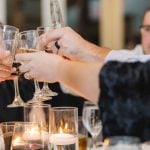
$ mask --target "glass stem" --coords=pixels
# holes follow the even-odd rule
[[[95,136],[93,136],[92,139],[92,150],[95,150],[96,148],[96,141],[97,137]]]
[[[15,101],[17,101],[17,98],[20,97],[19,89],[18,82],[18,77],[15,81],[14,79],[14,83],[15,95]]]
[[[44,90],[49,89],[48,84],[49,83],[44,82],[43,85],[43,89],[46,89]]]
[[[40,92],[39,82],[38,84],[38,82],[34,80],[35,88],[35,92]]]

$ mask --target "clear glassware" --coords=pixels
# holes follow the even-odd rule
[[[63,17],[60,5],[58,0],[50,0],[50,13],[52,25],[53,28],[59,28],[65,26],[64,20]]]
[[[12,66],[14,58],[15,51],[17,46],[17,40],[15,39],[11,40],[4,40],[1,42],[1,46],[0,47],[5,50],[10,51],[11,55],[9,56],[13,57],[9,59],[10,63],[10,66]],[[21,106],[21,108],[24,104],[24,102],[21,98],[19,92],[18,82],[18,78],[14,80],[15,95],[14,99],[12,103],[12,104],[7,105],[7,107],[17,107]]]
[[[42,135],[41,128],[39,124],[31,122],[21,122],[23,123],[19,123],[15,124],[13,135],[12,137],[11,150],[25,150],[23,149],[32,150],[39,150],[37,149],[43,150],[48,149],[48,146],[45,142],[44,144],[44,139]]]
[[[51,96],[49,97],[53,96],[57,96],[58,94],[58,93],[53,91],[49,88],[48,83],[44,82],[43,84],[43,88],[41,90],[43,94],[43,95],[47,96]],[[37,27],[36,31],[37,31],[38,36],[40,36],[45,33],[49,31],[49,30],[53,28],[49,27]],[[42,50],[46,51],[47,48],[43,49]]]
[[[100,133],[102,129],[102,126],[100,118],[100,111],[97,105],[95,105],[89,102],[86,102],[84,105],[82,115],[82,120],[85,127],[91,135],[92,137],[92,148],[93,150],[96,149],[96,142],[97,138]]]
[[[13,40],[17,38],[17,34],[19,33],[19,29],[14,26],[6,25],[0,25],[0,39],[3,40]]]
[[[18,47],[18,51],[17,49],[16,54],[19,53],[30,53],[37,52],[39,51],[37,47],[38,43],[38,39],[36,30],[27,30],[29,31],[24,31],[19,33],[18,36],[19,43]],[[47,97],[43,95],[40,89],[38,82],[34,80],[35,88],[35,92],[33,98],[26,103],[35,103],[43,101],[46,101],[50,99],[50,98]],[[23,63],[28,63],[28,61],[26,62],[20,62]]]
[[[42,133],[43,138],[44,136],[45,142],[44,140],[45,144],[47,142],[48,145],[49,141],[49,111],[51,107],[49,104],[38,103],[34,103],[32,104],[28,104],[24,106],[24,121],[27,122],[34,122],[38,123],[41,127]]]
[[[104,140],[104,150],[141,150],[140,142],[139,138],[130,136],[114,136],[110,137]]]
[[[0,127],[3,134],[5,149],[6,150],[10,150],[11,146],[11,142],[14,128],[15,124],[15,122],[2,122],[1,124],[0,122]]]
[[[78,109],[74,107],[54,107],[50,109],[50,122],[49,126],[50,126],[49,130],[50,134],[50,149],[57,150],[78,150]]]
[[[9,51],[11,55],[9,56],[13,58],[9,58],[8,61],[10,62],[10,66],[12,67],[15,51],[17,47],[17,35],[19,31],[19,29],[13,26],[7,25],[0,25],[0,41],[1,45],[0,47],[1,49]],[[8,107],[14,107],[23,106],[24,103],[19,94],[18,83],[17,78],[15,81],[14,79],[15,95],[15,96],[12,104],[8,105]],[[6,59],[5,61],[7,61]]]

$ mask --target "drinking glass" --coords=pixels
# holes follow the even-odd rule
[[[0,28],[0,47],[1,49],[9,51],[11,55],[10,56],[9,58],[5,59],[5,61],[9,61],[10,65],[11,68],[12,66],[12,65],[14,57],[15,51],[17,47],[17,35],[19,31],[19,29],[13,26],[5,25],[1,25]],[[12,105],[8,105],[8,107],[14,107],[23,106],[24,103],[19,94],[18,86],[17,81],[18,83],[17,78],[15,81],[14,79],[15,95]]]
[[[89,102],[86,102],[83,108],[82,119],[84,125],[88,131],[91,135],[92,136],[93,150],[96,149],[96,141],[97,137],[100,133],[102,129],[102,126],[100,118],[100,112],[98,106],[93,104]]]
[[[104,150],[141,150],[140,142],[139,138],[130,136],[114,136],[110,137],[104,140]]]
[[[19,29],[13,26],[7,25],[0,25],[0,40],[13,40],[17,38],[17,35],[19,31]]]
[[[79,128],[78,132],[79,146],[79,150],[86,150],[87,148],[87,144],[88,140],[87,142],[88,138],[88,133],[86,129],[83,124],[82,119],[81,115],[80,117],[79,115],[78,122],[78,128]]]
[[[18,48],[16,52],[16,54],[21,53],[29,53],[38,52],[39,50],[37,48],[38,43],[37,34],[36,30],[27,30],[29,31],[24,31],[19,33],[18,39],[19,43]],[[38,82],[34,80],[35,87],[35,91],[34,95],[32,99],[27,102],[30,103],[35,103],[43,101],[48,100],[48,97],[45,97],[42,93],[39,86]],[[26,62],[20,62],[23,63],[28,63],[28,61],[24,61]]]
[[[58,93],[53,91],[49,89],[48,83],[44,82],[43,84],[43,88],[41,90],[43,94],[43,95],[48,96],[57,96],[58,94]],[[37,31],[38,36],[40,36],[45,33],[49,31],[49,30],[53,28],[49,27],[37,27],[36,31]],[[47,48],[44,48],[46,49],[43,49],[45,52]]]
[[[59,0],[50,0],[50,12],[51,20],[53,28],[59,28],[65,26],[65,25],[62,13],[61,8],[59,4]]]
[[[15,122],[2,122],[4,123],[0,123],[0,127],[2,131],[4,139],[5,149],[6,150],[10,150],[11,146],[11,142],[14,128]]]
[[[50,125],[49,123],[50,128],[49,133],[50,131],[50,143],[51,149],[56,150],[77,150],[78,148],[78,109],[74,107],[55,107],[50,109]]]
[[[31,104],[28,104],[24,106],[24,121],[27,122],[35,122],[39,124],[41,126],[42,134],[45,140],[45,142],[49,143],[49,110],[51,106],[48,104],[44,104],[35,103]]]
[[[45,143],[44,143],[41,131],[41,128],[39,124],[31,122],[21,122],[23,123],[19,123],[15,124],[13,135],[12,137],[11,150],[38,150],[38,149],[42,150],[46,150],[48,149],[48,145]]]

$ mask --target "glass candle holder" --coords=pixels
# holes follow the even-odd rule
[[[42,131],[40,125],[38,123],[26,122],[21,122],[23,123],[19,123],[15,124],[14,130],[12,138],[11,146],[11,150],[38,150],[38,149],[42,150],[46,150],[48,149],[48,145],[46,145],[43,139],[42,135]]]
[[[41,126],[42,134],[42,135],[44,139],[45,143],[49,143],[49,110],[51,106],[48,104],[34,103],[36,104],[28,104],[24,106],[24,121],[27,122],[33,122],[37,123]]]
[[[14,129],[15,123],[16,122],[2,122],[4,123],[0,123],[1,132],[2,132],[4,140],[5,148],[5,150],[9,150],[11,146],[11,142]]]
[[[56,107],[50,109],[50,131],[49,129],[50,135],[50,145],[53,150],[77,150],[78,148],[78,109],[74,107]]]

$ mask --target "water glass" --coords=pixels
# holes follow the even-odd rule
[[[56,150],[78,150],[78,109],[74,107],[55,107],[50,109],[50,131],[49,129],[50,135],[50,143],[51,149]]]

